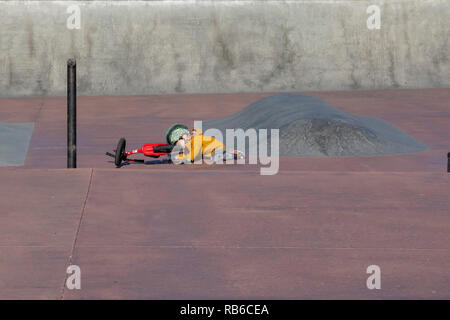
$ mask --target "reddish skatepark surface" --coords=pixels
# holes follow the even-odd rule
[[[129,149],[147,142],[164,142],[163,133],[173,122],[183,122],[191,126],[194,120],[205,120],[227,116],[270,94],[166,95],[118,97],[78,97],[78,169],[66,169],[66,98],[0,99],[0,122],[34,122],[35,126],[24,167],[0,167],[0,299],[348,299],[411,299],[418,298],[437,299],[450,298],[450,175],[446,172],[447,154],[450,150],[450,89],[421,89],[338,92],[306,92],[344,111],[354,114],[381,118],[428,146],[428,151],[412,154],[351,158],[281,158],[279,173],[272,176],[260,176],[259,165],[182,165],[160,164],[150,159],[147,164],[130,164],[117,169],[104,152],[112,150],[120,137],[126,137]],[[66,267],[77,264],[81,269],[81,290],[70,290],[65,287]],[[381,290],[368,290],[366,267],[377,264],[381,269]]]

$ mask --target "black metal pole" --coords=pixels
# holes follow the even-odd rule
[[[447,154],[448,159],[446,160],[448,160],[447,163],[447,172],[449,172],[450,174],[450,153]]]
[[[69,59],[67,63],[67,168],[76,168],[76,63],[75,59]]]

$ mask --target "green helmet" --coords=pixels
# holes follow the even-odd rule
[[[177,123],[169,127],[165,134],[166,141],[171,145],[173,145],[185,134],[189,134],[189,132],[188,127],[180,123]]]

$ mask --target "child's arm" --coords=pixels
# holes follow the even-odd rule
[[[202,136],[198,135],[196,135],[191,137],[191,138],[187,144],[185,149],[184,152],[177,156],[177,160],[184,162],[193,162],[197,159],[201,159],[202,155]]]
[[[191,162],[195,162],[194,161],[202,158],[202,136],[200,135],[195,135],[193,136],[192,136],[190,141],[190,145],[188,146],[189,154],[186,155],[186,158],[190,160]]]

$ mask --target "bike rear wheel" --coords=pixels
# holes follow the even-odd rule
[[[117,145],[115,156],[115,164],[118,168],[120,166],[122,162],[125,158],[125,154],[126,142],[125,138],[122,137],[119,141]]]

